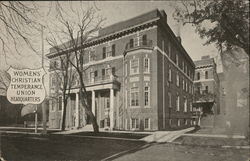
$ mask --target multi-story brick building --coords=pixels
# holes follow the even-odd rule
[[[216,65],[214,59],[209,57],[210,56],[203,56],[200,60],[194,61],[196,67],[195,68],[194,89],[194,102],[193,106],[195,117],[197,118],[197,112],[198,110],[198,114],[202,114],[203,116],[216,115],[220,113],[220,100],[219,102],[220,94],[220,84],[218,75],[216,69]],[[211,119],[213,119],[211,122],[209,118],[208,121],[206,121],[202,121],[204,122],[208,122],[203,124],[212,124],[214,121],[214,117]]]
[[[89,66],[86,72],[85,82],[86,88],[92,100],[92,110],[97,119],[100,128],[105,128],[125,130],[164,130],[172,128],[180,128],[192,126],[191,114],[192,106],[193,81],[195,65],[181,44],[180,39],[176,37],[170,28],[167,23],[167,16],[164,11],[154,10],[133,18],[104,28],[99,31],[98,37],[85,44],[85,49],[89,53],[83,56],[83,60],[84,66]],[[73,93],[67,109],[67,115],[66,128],[83,126],[88,123],[88,118],[83,117],[84,113],[79,106],[78,87],[71,90]],[[49,117],[50,127],[58,128],[60,124],[62,105],[61,96],[58,101],[50,104],[50,113]],[[47,55],[52,65],[57,58],[56,53],[52,48],[51,52]],[[50,77],[52,86],[56,85],[54,77],[53,70],[51,70]],[[51,94],[54,92],[53,87],[51,87]]]

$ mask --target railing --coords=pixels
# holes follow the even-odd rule
[[[113,75],[105,75],[103,76],[95,77],[91,79],[90,77],[89,84],[101,84],[106,83],[113,82],[117,81],[117,76]]]
[[[128,50],[139,48],[144,47],[152,47],[153,45],[153,44],[152,40],[146,40],[142,41],[136,42],[138,41],[136,41],[132,43],[128,42],[130,43],[127,43],[125,49]]]

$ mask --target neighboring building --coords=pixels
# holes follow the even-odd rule
[[[10,79],[9,76],[6,71],[0,70],[0,126],[4,126],[8,125],[9,126],[13,126],[18,124],[22,124],[21,111],[21,109],[22,105],[18,104],[12,104],[8,101],[6,96],[7,92],[7,88],[9,84]]]
[[[201,121],[201,125],[204,126],[213,126],[214,124],[214,116],[219,114],[220,112],[220,84],[218,75],[216,69],[216,65],[214,59],[209,57],[210,56],[203,56],[200,60],[194,61],[196,67],[195,68],[194,89],[194,99],[193,108],[194,112],[193,114],[195,119],[199,118],[198,121]]]
[[[105,128],[121,130],[164,130],[174,128],[182,128],[191,126],[193,122],[191,118],[192,104],[193,81],[195,66],[192,60],[181,44],[180,39],[176,37],[170,28],[167,23],[167,16],[164,11],[154,10],[137,17],[111,25],[100,30],[98,37],[85,44],[85,48],[88,54],[83,56],[83,65],[89,68],[85,71],[86,77],[84,82],[89,96],[92,101],[91,106],[100,128]],[[78,87],[79,81],[76,79],[74,88],[70,97],[66,111],[66,128],[76,128],[84,126],[89,123],[88,118],[79,104]],[[61,124],[62,108],[62,96],[50,102],[49,124],[51,128],[59,128]],[[58,53],[52,48],[47,56],[50,60],[51,67],[50,74],[50,96],[56,96],[57,79],[55,73],[54,65],[58,65]]]

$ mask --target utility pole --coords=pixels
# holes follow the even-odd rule
[[[46,108],[47,104],[46,106],[45,100],[41,105],[42,105],[42,115],[43,125],[43,129],[42,133],[45,134],[47,134],[47,115],[46,110],[47,112]],[[44,26],[41,25],[41,32],[42,48],[42,68],[44,68],[44,39],[43,34]],[[44,82],[44,77],[41,79],[43,79],[42,81]]]
[[[37,133],[38,121],[37,111],[38,107],[37,109],[38,105],[35,105],[35,112],[34,110],[35,114],[35,133]]]

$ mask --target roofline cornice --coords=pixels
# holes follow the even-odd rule
[[[145,22],[128,28],[115,32],[111,34],[105,35],[101,37],[97,37],[97,38],[91,41],[87,42],[78,48],[78,49],[83,48],[85,48],[100,44],[105,42],[109,41],[118,37],[124,36],[133,32],[139,31],[152,26],[156,25],[158,20],[160,20],[160,17],[158,17],[151,20]],[[74,51],[73,48],[69,48],[65,50],[60,52],[55,52],[46,54],[47,57],[51,59],[52,58],[65,54],[65,52],[69,52]]]

